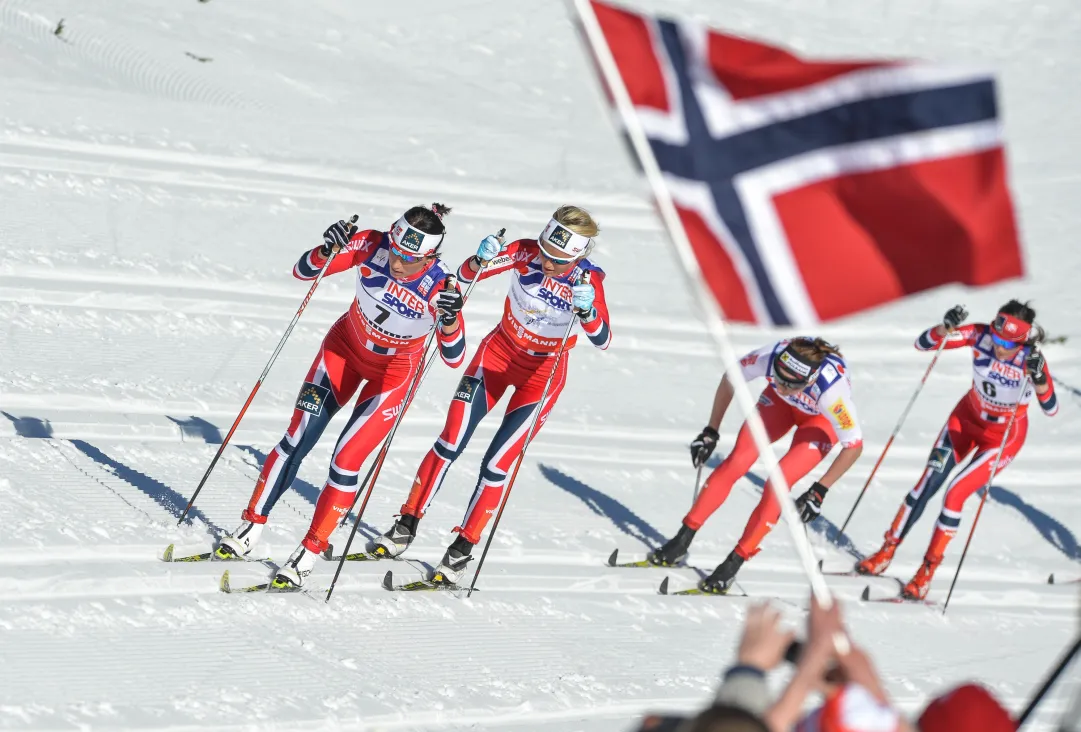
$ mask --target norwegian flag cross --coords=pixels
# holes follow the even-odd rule
[[[949,282],[982,285],[1022,275],[1023,263],[1009,190],[993,77],[982,71],[936,63],[881,60],[838,62],[805,61],[783,49],[717,32],[695,23],[648,17],[593,0],[591,5],[709,289],[729,321],[783,325],[808,325],[837,318]]]

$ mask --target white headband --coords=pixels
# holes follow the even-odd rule
[[[404,215],[391,227],[389,234],[394,246],[406,253],[418,256],[430,255],[439,246],[443,238],[443,234],[428,234],[419,230],[408,223]]]
[[[553,218],[549,222],[544,229],[539,240],[567,254],[568,258],[576,258],[582,256],[588,252],[592,245],[592,239],[573,232]]]

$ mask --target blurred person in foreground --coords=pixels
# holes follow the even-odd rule
[[[914,726],[895,710],[867,653],[849,640],[850,650],[842,654],[836,650],[835,637],[847,634],[837,603],[825,611],[812,597],[805,641],[799,649],[795,673],[780,696],[774,699],[766,682],[766,674],[794,656],[791,648],[795,635],[781,625],[779,612],[765,604],[752,607],[748,613],[735,664],[727,669],[713,705],[692,718],[648,716],[639,728],[640,732],[851,732],[1011,732],[1017,728],[1007,711],[981,686],[966,683],[931,701]],[[803,712],[812,693],[822,694],[823,702],[807,715]]]

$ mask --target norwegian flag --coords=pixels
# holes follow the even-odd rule
[[[802,326],[833,319],[950,282],[983,285],[1024,274],[1009,188],[993,77],[985,72],[936,63],[885,60],[826,62],[804,60],[783,49],[712,30],[692,22],[657,19],[596,1],[590,3],[689,239],[704,278],[729,321]]]

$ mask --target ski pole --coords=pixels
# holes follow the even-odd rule
[[[358,490],[353,504],[354,506],[361,493],[366,487],[367,491],[357,514],[331,583],[327,591],[326,602],[330,599],[345,562],[370,498],[394,436],[418,388],[421,375],[426,371],[422,365],[434,360],[434,354],[430,354],[431,346],[436,340],[440,324],[437,318],[435,326],[425,341],[422,351],[422,364],[417,370],[408,388],[400,410],[397,415],[377,457],[369,470],[370,484],[366,478],[364,486]],[[446,290],[453,289],[455,276],[449,274],[446,279]]]
[[[334,588],[343,568],[351,546],[384,462],[392,440],[419,386],[420,381],[427,372],[427,366],[434,361],[434,356],[429,356],[429,348],[434,340],[439,326],[438,322],[424,347],[424,366],[418,369],[415,377],[407,392],[406,398],[379,453],[368,474],[372,478],[354,522],[331,583],[327,590],[326,603],[330,601]],[[485,262],[463,294],[463,308],[466,297],[478,281],[488,263]],[[453,289],[454,275],[448,275],[446,289]],[[498,235],[501,239],[506,229],[501,229]],[[361,488],[354,500],[354,506],[360,494]]]
[[[550,373],[543,390],[520,454],[508,482],[486,543],[481,555],[467,594],[467,598],[471,597],[481,570],[506,506],[517,475],[523,463],[528,448],[537,430],[541,414],[544,410],[544,403],[559,366],[568,340],[575,324],[577,316],[576,312],[572,312],[570,321],[563,336]],[[589,284],[589,273],[585,272],[579,282],[581,284]]]
[[[1063,656],[1058,664],[1051,672],[1017,719],[1016,724],[1017,729],[1023,726],[1029,717],[1066,668],[1070,664],[1081,649],[1081,637],[1078,637],[1070,648]]]
[[[228,445],[234,433],[275,361],[324,276],[329,270],[331,263],[338,252],[336,249],[332,249],[330,254],[300,305],[260,376],[250,393],[199,483],[178,521],[177,526],[183,523],[194,504],[197,497],[203,488],[221,456]],[[358,219],[358,215],[353,215],[349,221],[351,231],[356,228],[352,226]]]
[[[883,449],[847,517],[839,530],[838,535],[842,535],[869,487],[878,469],[882,463],[895,438],[899,433],[907,417],[928,379],[949,337],[948,331],[937,347],[933,358],[916,389],[902,413],[893,431]]]
[[[392,429],[385,440],[377,457],[370,467],[358,491],[350,508],[343,516],[338,528],[344,527],[350,514],[356,506],[359,497],[367,487],[375,469],[375,465],[381,462],[383,454],[388,448],[396,429]],[[483,262],[477,274],[467,287],[463,297],[463,306],[468,299],[474,287],[480,279],[481,274],[487,266],[488,262]],[[420,379],[417,385],[418,391],[422,384],[435,359],[426,359]],[[497,236],[501,243],[506,230],[505,227],[498,232]]]
[[[694,492],[692,501],[692,505],[696,502],[700,491],[702,476],[703,466],[704,465],[700,464],[697,469],[697,474],[694,488]]]
[[[943,605],[943,615],[947,608],[973,537],[976,526],[992,485],[1008,440],[1010,431],[1013,426],[1020,407],[1020,395],[1011,413],[1002,442],[994,460],[988,481],[985,485],[981,499],[953,579],[946,599]],[[1023,395],[1029,384],[1027,372],[1023,379],[1019,394]]]

